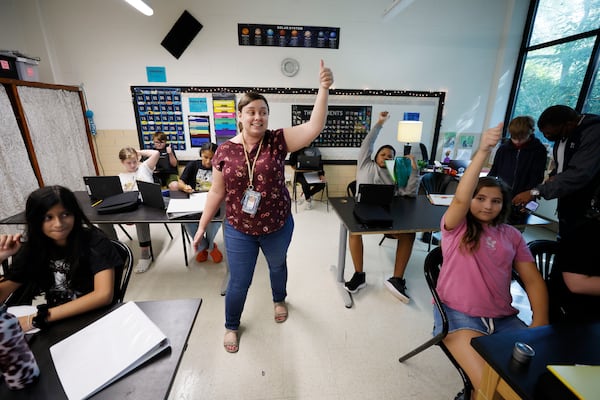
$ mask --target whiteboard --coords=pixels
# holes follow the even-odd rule
[[[316,97],[317,89],[286,88],[218,87],[189,87],[131,86],[132,96],[138,131],[140,147],[151,147],[151,134],[158,129],[167,134],[171,145],[175,150],[179,160],[198,160],[198,152],[201,142],[194,143],[196,129],[193,121],[198,121],[197,126],[203,126],[209,136],[205,139],[218,143],[236,134],[235,107],[240,97],[248,91],[255,91],[264,95],[269,104],[269,129],[285,128],[294,125],[295,109],[312,107]],[[324,143],[318,143],[334,123],[339,123],[331,114],[336,109],[349,109],[348,115],[352,113],[352,109],[368,109],[370,113],[367,130],[376,122],[381,111],[388,111],[390,116],[375,143],[375,149],[385,144],[392,145],[398,154],[402,154],[404,144],[397,141],[397,123],[404,119],[405,113],[418,113],[419,119],[423,124],[421,143],[426,145],[430,156],[435,153],[437,145],[445,95],[445,92],[432,92],[375,90],[331,89],[329,99],[329,113],[327,126],[315,144],[320,149],[324,161],[331,163],[352,163],[356,161],[361,141],[366,132],[348,130],[336,131],[327,137],[345,136],[348,140],[329,140]],[[223,120],[221,113],[212,106],[219,103],[222,96],[228,95],[232,98],[233,121]],[[166,106],[159,99],[159,95],[171,92],[179,94],[178,102],[174,109],[168,102]],[[141,106],[139,93],[150,93],[157,103],[147,103]],[[220,134],[219,128],[223,126],[219,121],[225,121],[233,129],[228,136]],[[412,153],[419,159],[423,159],[418,143],[413,143]],[[157,121],[146,121],[148,117]]]

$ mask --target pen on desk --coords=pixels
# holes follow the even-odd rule
[[[99,200],[91,205],[93,206],[91,207],[94,207],[100,204],[100,202],[101,204],[103,200]]]

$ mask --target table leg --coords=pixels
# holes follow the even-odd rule
[[[336,283],[341,296],[344,302],[346,308],[351,308],[353,304],[353,300],[351,294],[345,290],[344,285],[344,274],[346,255],[347,231],[346,227],[342,224],[340,224],[340,228],[338,250],[338,261],[337,266],[333,266],[333,270],[336,274]]]
[[[186,241],[188,241],[190,240],[185,229],[185,228],[184,224],[180,224],[181,228],[182,242],[184,254],[185,266],[188,267],[188,261],[187,250]]]

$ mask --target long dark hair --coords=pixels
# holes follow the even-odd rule
[[[90,229],[96,229],[82,211],[75,197],[74,193],[67,188],[60,186],[48,186],[36,190],[29,195],[26,204],[25,216],[27,225],[25,236],[26,240],[22,250],[26,259],[38,274],[39,279],[35,278],[46,288],[52,277],[47,267],[52,254],[58,250],[53,240],[44,234],[42,228],[46,213],[53,207],[60,204],[74,216],[74,225],[67,238],[67,246],[63,251],[67,261],[71,266],[68,278],[70,280],[79,266],[81,258],[85,250],[82,244]]]
[[[483,187],[495,187],[500,189],[502,196],[502,208],[500,212],[490,223],[491,226],[496,226],[505,222],[511,210],[511,200],[509,187],[499,178],[491,176],[484,177],[480,177],[473,194],[473,199]],[[461,241],[465,248],[471,251],[478,249],[481,235],[483,231],[483,226],[471,213],[469,208],[466,218],[467,229]]]

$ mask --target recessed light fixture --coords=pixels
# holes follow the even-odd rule
[[[154,12],[152,8],[142,0],[125,0],[126,2],[135,8],[142,13],[147,16],[151,16]]]

